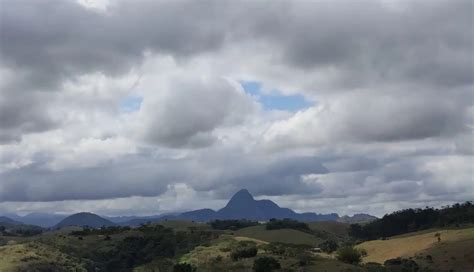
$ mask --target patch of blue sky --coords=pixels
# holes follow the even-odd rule
[[[252,81],[241,81],[240,83],[243,88],[245,92],[255,97],[257,101],[262,105],[265,110],[276,110],[289,111],[293,112],[307,108],[313,106],[314,104],[313,102],[306,100],[304,96],[300,95],[285,95],[281,94],[278,90],[271,91],[270,93],[261,93],[262,85],[260,82]]]
[[[143,98],[139,96],[129,96],[120,102],[120,110],[124,112],[135,112],[139,110],[140,110],[142,102],[143,102]]]

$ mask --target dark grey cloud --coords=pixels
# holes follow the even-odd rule
[[[142,62],[146,53],[170,55],[179,61],[185,61],[195,56],[217,52],[226,46],[252,41],[262,41],[275,51],[274,58],[278,64],[295,68],[294,73],[311,71],[320,72],[331,70],[326,83],[306,87],[319,92],[371,87],[387,92],[381,85],[418,84],[429,90],[447,92],[458,87],[473,86],[473,69],[472,2],[463,0],[408,3],[400,3],[398,8],[379,1],[369,1],[363,4],[351,1],[336,3],[323,2],[309,3],[303,1],[262,3],[214,1],[201,2],[183,1],[174,2],[162,1],[120,1],[112,3],[106,13],[96,12],[73,1],[46,0],[34,1],[25,0],[15,1],[2,0],[0,41],[2,58],[1,64],[17,74],[6,87],[13,93],[43,90],[57,90],[64,80],[74,80],[80,75],[97,72],[115,76],[128,72]],[[25,122],[19,122],[16,135],[12,129],[8,138],[19,138],[19,134],[49,129],[43,122],[31,120],[31,129],[21,129]],[[423,118],[413,124],[420,130],[414,133],[416,138],[438,133],[438,129],[429,125],[422,129]],[[213,140],[204,135],[192,140],[197,145],[205,145]],[[47,114],[39,109],[34,112],[41,120],[48,120]],[[388,138],[399,139],[397,135],[382,135],[370,136],[382,139]],[[10,120],[23,118],[19,115]],[[48,10],[47,17],[43,10]]]
[[[166,1],[115,1],[103,13],[91,10],[73,1],[47,0],[0,0],[0,202],[35,202],[112,199],[121,197],[161,195],[175,185],[184,183],[190,192],[209,192],[222,200],[241,188],[247,188],[255,194],[277,197],[292,196],[296,207],[312,210],[301,202],[345,209],[356,201],[359,209],[370,207],[377,211],[386,210],[385,203],[406,208],[411,203],[443,203],[472,198],[472,178],[473,72],[473,2],[461,0],[387,3],[383,1],[306,2]],[[282,92],[298,92],[315,100],[315,107],[293,114],[260,111],[255,101],[234,84],[244,75],[278,90],[282,83]],[[128,93],[142,95],[143,101],[136,112],[119,115],[117,106]],[[127,76],[133,70],[140,76],[128,91],[116,91],[124,85],[107,83]],[[29,138],[24,135],[53,130],[57,133]],[[98,84],[84,84],[82,76],[101,75],[90,79]],[[77,90],[71,90],[67,84],[78,84]],[[165,66],[155,74],[154,65]],[[105,156],[95,159],[93,155],[104,152]]]
[[[365,87],[376,84],[417,82],[428,85],[432,88],[449,88],[473,84],[473,64],[472,49],[474,45],[472,31],[473,19],[472,12],[473,6],[472,1],[437,1],[409,3],[405,2],[401,3],[399,8],[390,8],[387,4],[380,1],[369,1],[362,3],[351,1],[345,1],[336,3],[320,2],[310,4],[303,2],[283,3],[279,2],[267,9],[256,9],[252,20],[248,20],[255,35],[269,38],[272,42],[282,47],[282,61],[305,70],[330,68],[335,75],[329,86],[315,86],[320,90],[329,87],[349,88]]]

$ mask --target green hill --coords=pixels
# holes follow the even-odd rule
[[[242,236],[256,239],[268,242],[276,242],[292,244],[302,244],[306,245],[315,246],[322,242],[323,240],[311,234],[296,230],[290,229],[266,230],[264,225],[260,225],[258,226],[254,226],[241,229],[234,233],[238,236]]]

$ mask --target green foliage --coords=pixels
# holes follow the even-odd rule
[[[271,257],[262,257],[255,259],[253,266],[253,271],[258,272],[270,272],[281,268],[280,264],[275,258]]]
[[[99,228],[93,228],[85,227],[81,230],[75,231],[70,232],[69,235],[76,236],[99,235],[111,235],[124,232],[130,230],[130,227],[126,226],[124,227],[118,226],[114,226],[104,227],[106,226]]]
[[[377,239],[383,237],[387,237],[410,232],[422,230],[434,227],[457,226],[461,224],[470,223],[474,223],[474,205],[470,202],[464,202],[466,203],[452,205],[439,210],[428,207],[424,209],[408,209],[399,211],[386,215],[382,218],[371,222],[365,225],[353,224],[350,227],[349,234],[354,237],[362,239]]]
[[[359,264],[361,261],[362,255],[360,251],[351,246],[346,246],[339,248],[337,251],[337,259],[343,262],[351,264]]]
[[[238,246],[234,249],[232,250],[231,255],[232,260],[236,261],[241,259],[253,257],[257,255],[258,250],[254,242],[246,241],[241,241]]]
[[[191,264],[183,263],[177,263],[179,264],[175,264],[173,268],[173,272],[194,272],[196,271],[196,267],[192,266]]]
[[[160,225],[144,225],[134,230],[134,236],[129,236],[118,242],[111,248],[107,251],[99,250],[92,252],[86,256],[94,261],[94,269],[104,271],[131,271],[133,267],[145,264],[157,259],[175,258],[178,255],[187,252],[195,247],[212,239],[216,238],[217,234],[209,231],[175,232],[170,228],[166,228]]]
[[[390,271],[394,271],[394,272],[398,271],[402,272],[415,272],[420,270],[420,268],[416,262],[412,260],[400,258],[397,258],[393,259],[386,260],[383,265]]]
[[[241,220],[216,220],[212,221],[209,223],[213,229],[220,230],[236,230],[247,227],[254,226],[258,225],[258,222],[243,219]]]
[[[286,219],[280,220],[276,219],[272,219],[266,224],[266,228],[267,230],[288,229],[293,229],[302,231],[309,232],[311,231],[308,225],[305,223],[290,219]]]
[[[338,249],[338,245],[335,241],[331,240],[327,240],[320,244],[319,243],[319,247],[323,252],[330,253],[331,253],[337,250]]]

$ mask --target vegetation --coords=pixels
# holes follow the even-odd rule
[[[466,202],[462,204],[456,204],[452,206],[448,206],[442,209],[436,209],[428,207],[424,209],[407,209],[399,211],[386,215],[382,218],[371,222],[364,225],[354,224],[350,226],[349,234],[354,237],[366,240],[377,239],[382,237],[386,237],[437,227],[456,226],[468,223],[474,223],[474,205],[470,202]]]
[[[209,224],[213,229],[220,230],[236,230],[244,228],[258,225],[258,222],[242,219],[244,220],[216,220],[209,222]]]
[[[420,269],[418,265],[415,261],[408,259],[400,258],[396,258],[394,259],[390,259],[385,261],[384,264],[388,269],[390,269],[394,270],[398,268],[398,270],[403,271],[417,271]]]
[[[275,258],[271,257],[261,257],[254,260],[253,269],[256,272],[270,272],[281,268],[280,264]]]
[[[85,227],[81,230],[76,230],[69,233],[69,235],[76,236],[98,235],[110,235],[119,233],[130,230],[131,228],[127,226],[122,227],[120,226],[111,226],[107,227],[103,226],[103,227],[96,229],[98,228],[93,228]]]
[[[177,263],[179,264],[175,264],[173,268],[173,272],[194,272],[196,271],[196,267],[195,267],[190,264],[182,263]]]
[[[268,242],[284,243],[289,244],[301,244],[315,247],[324,240],[320,238],[312,232],[304,232],[299,230],[291,229],[285,229],[267,230],[264,225],[259,225],[257,226],[249,227],[238,230],[235,233],[236,235],[241,236],[248,237]]]
[[[320,244],[319,243],[319,247],[323,252],[330,253],[331,253],[337,250],[338,249],[338,245],[335,241],[331,240],[327,240]]]
[[[244,258],[248,258],[255,257],[257,254],[258,250],[256,246],[255,242],[249,241],[241,241],[240,243],[239,241],[239,246],[231,252],[231,256],[232,260],[236,261]]]
[[[387,272],[418,271],[470,271],[474,262],[474,254],[470,249],[474,247],[474,228],[458,228],[455,223],[450,229],[437,228],[408,233],[379,240],[366,241],[353,247],[355,240],[348,235],[349,224],[334,222],[321,222],[303,223],[292,220],[273,220],[268,224],[276,229],[267,229],[267,225],[243,220],[223,220],[207,224],[185,221],[169,221],[132,228],[115,226],[98,228],[67,227],[60,230],[48,230],[39,235],[27,236],[19,236],[9,232],[12,227],[2,229],[4,234],[0,236],[0,271],[132,271],[136,272],[157,271],[301,271],[316,272],[320,271]],[[320,247],[324,253],[314,249]],[[235,230],[248,224],[253,225]]]
[[[275,219],[271,219],[266,225],[266,229],[269,230],[287,229],[291,229],[303,231],[307,232],[311,231],[308,225],[305,223],[290,219],[285,219],[281,220]]]
[[[340,248],[339,248],[337,252],[337,259],[343,262],[351,264],[358,264],[361,262],[363,253],[359,250],[351,246],[344,246]]]

